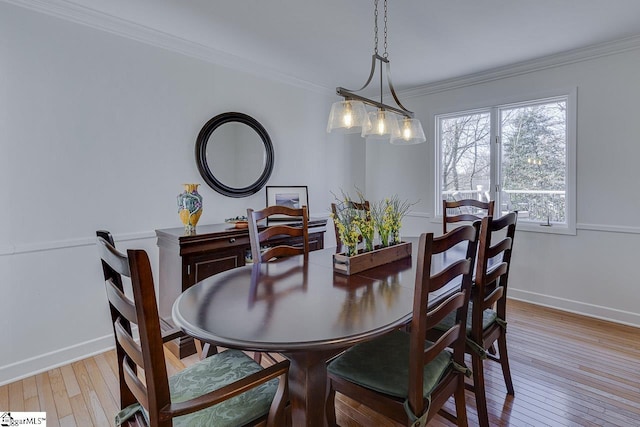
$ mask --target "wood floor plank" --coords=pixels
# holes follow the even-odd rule
[[[64,382],[68,395],[70,398],[81,394],[80,387],[75,376],[75,374],[71,365],[65,365],[60,368]]]
[[[119,383],[117,375],[113,372],[104,354],[97,354],[94,358],[103,379],[106,384],[109,391],[114,402],[119,402]]]
[[[80,388],[82,396],[91,419],[93,425],[98,427],[110,425],[109,420],[112,414],[108,417],[101,405],[96,393],[95,392],[90,378],[85,366],[84,361],[79,361],[72,364],[74,372]]]
[[[9,384],[1,386],[0,387],[0,410],[10,410],[9,403]]]
[[[36,375],[36,381],[40,406],[40,410],[47,413],[47,427],[59,427],[59,419],[52,390],[50,385],[49,376],[50,375],[46,372]]]
[[[9,392],[9,402],[8,409],[15,412],[24,411],[24,404],[23,383],[22,381],[18,381],[9,385],[8,394]]]
[[[28,412],[40,412],[40,407],[37,386],[36,381],[34,376],[26,378],[22,381],[23,384],[24,410]]]
[[[60,369],[55,368],[49,371],[49,378],[58,416],[61,419],[65,418],[69,415],[72,415],[72,409],[70,404],[68,395]]]
[[[94,358],[84,359],[85,366],[92,383],[94,391],[100,402],[100,404],[109,419],[109,414],[115,415],[119,410],[119,406],[118,404],[109,391],[106,383],[105,383],[100,371]]]
[[[83,397],[81,393],[70,397],[70,403],[73,410],[73,414],[77,425],[80,427],[93,427],[94,424],[88,410]]]
[[[60,426],[63,427],[78,427],[72,414],[69,415],[60,419]]]

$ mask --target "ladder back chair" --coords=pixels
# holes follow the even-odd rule
[[[339,253],[342,251],[342,242],[338,228],[336,223],[336,219],[339,213],[339,209],[335,202],[330,205],[332,210],[334,221],[334,229],[336,241],[336,252]],[[365,212],[366,215],[370,215],[370,202],[366,200],[362,202],[355,202],[348,200],[345,204],[343,208],[352,209]],[[360,241],[363,239],[360,237]]]
[[[508,395],[515,395],[509,366],[506,336],[506,311],[508,278],[517,218],[517,212],[512,212],[498,219],[488,216],[482,219],[481,223],[474,285],[467,318],[467,344],[466,351],[472,357],[473,384],[466,387],[474,391],[480,427],[489,427],[489,424],[484,379],[484,360],[488,359],[500,363]],[[435,329],[440,333],[455,320],[450,315]],[[499,355],[495,354],[494,345],[497,341]],[[437,334],[429,336],[434,338]]]
[[[509,366],[506,336],[506,312],[508,279],[518,213],[512,212],[497,219],[490,216],[483,218],[480,233],[474,291],[470,305],[471,326],[468,334],[471,341],[468,345],[468,351],[472,357],[473,384],[481,427],[489,427],[484,378],[484,358],[500,363],[508,395],[515,395]],[[497,342],[499,357],[494,354],[493,345]]]
[[[370,341],[359,343],[328,363],[329,392],[326,406],[327,418],[330,426],[336,426],[335,403],[335,392],[341,393],[404,425],[424,425],[438,413],[461,426],[467,426],[464,378],[470,373],[464,365],[467,309],[472,285],[472,272],[476,255],[478,231],[477,225],[467,225],[458,228],[444,236],[434,237],[433,233],[420,235],[412,319],[409,332],[397,330]],[[460,243],[466,244],[466,258],[454,262],[437,272],[431,273],[432,256],[444,252]],[[434,342],[425,341],[427,332],[451,312],[456,319],[451,328]],[[453,292],[443,301],[429,308],[429,293],[448,285],[453,286]],[[441,407],[453,395],[455,399],[456,415],[445,412]]]
[[[263,369],[259,364],[239,350],[227,350],[196,363],[168,378],[151,267],[147,253],[142,250],[128,250],[126,255],[119,252],[104,238],[98,237],[98,248],[102,262],[119,275],[130,278],[133,292],[133,299],[128,298],[111,278],[105,281],[107,295],[112,312],[115,316],[114,327],[117,354],[123,356],[119,361],[122,374],[120,389],[123,408],[116,418],[116,426],[128,422],[132,416],[137,416],[137,420],[152,427],[189,426],[247,426],[265,422],[269,426],[280,426],[286,423],[285,407],[288,397],[288,360]],[[131,333],[131,324],[137,325],[139,334],[139,344]],[[141,369],[145,372],[141,378],[138,374]]]
[[[124,295],[125,293],[123,278],[122,274],[103,259],[101,261],[105,283],[108,282],[120,292]],[[160,325],[162,333],[162,341],[165,343],[181,337],[187,336],[184,332],[174,326],[164,319],[160,318]],[[122,368],[122,363],[124,356],[124,352],[120,351],[116,348],[117,352],[118,368],[118,374],[120,386],[120,398],[122,400],[126,392],[123,393],[124,380]],[[110,232],[106,230],[97,230],[96,233],[97,238],[101,238],[115,250],[114,238]],[[110,303],[109,305],[112,323],[114,327],[119,314],[116,308]],[[121,319],[123,326],[127,331],[131,330],[129,321],[126,319]],[[129,280],[128,271],[124,279]],[[123,405],[121,400],[121,409],[128,405]]]
[[[286,257],[301,254],[308,255],[309,249],[308,222],[308,214],[307,205],[300,208],[292,208],[276,205],[261,210],[255,211],[251,208],[247,209],[247,214],[252,257],[254,262],[266,262],[275,258]],[[269,247],[264,250],[261,249],[262,244],[277,236],[281,236],[302,237],[302,246],[280,245]],[[268,219],[277,214],[279,219],[283,216],[289,217],[293,220],[300,220],[302,224],[277,224],[269,226]],[[267,227],[262,230],[259,229],[258,222],[267,219]]]
[[[473,199],[464,199],[460,200],[454,201],[443,200],[443,219],[442,223],[443,227],[443,234],[448,232],[447,224],[455,223],[464,221],[473,222],[481,219],[485,216],[493,216],[495,202],[491,201],[485,202]]]

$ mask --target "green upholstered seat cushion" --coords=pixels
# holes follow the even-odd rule
[[[400,398],[406,398],[408,394],[409,366],[409,350],[410,336],[406,332],[395,331],[376,339],[356,345],[329,363],[327,368],[329,373],[346,379],[351,382],[376,391]],[[425,397],[429,396],[442,377],[452,367],[452,355],[447,351],[443,351],[430,363],[424,367],[424,384],[423,391]],[[425,348],[432,343],[426,342]]]
[[[490,326],[496,321],[497,315],[496,311],[490,309],[486,309],[483,313],[483,330],[487,329]],[[436,330],[445,331],[452,327],[455,321],[455,312],[452,312],[439,323],[435,328]],[[469,302],[467,317],[466,331],[467,335],[471,335],[472,319],[472,309],[473,307],[472,302]]]
[[[235,350],[228,350],[207,358],[200,362],[189,367],[169,378],[169,383],[172,402],[177,403],[182,402],[220,388],[244,377],[261,370],[261,366],[241,351]],[[268,413],[272,401],[278,386],[278,380],[274,379],[235,397],[213,406],[193,413],[178,417],[173,420],[173,427],[215,426],[219,427],[234,426],[241,426]]]

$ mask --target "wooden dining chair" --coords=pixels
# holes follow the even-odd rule
[[[464,366],[465,330],[467,311],[472,283],[472,270],[476,255],[478,226],[465,225],[441,237],[434,237],[433,233],[421,235],[419,244],[412,319],[409,332],[397,330],[370,341],[360,343],[347,350],[328,364],[329,391],[326,405],[327,419],[330,426],[336,426],[335,405],[335,393],[339,392],[404,425],[424,425],[438,413],[461,426],[467,426],[464,378],[470,371]],[[460,243],[466,244],[466,258],[452,263],[440,270],[432,273],[432,256],[445,251]],[[456,320],[449,330],[434,342],[426,342],[427,331],[436,325],[451,312]],[[453,284],[454,292],[442,302],[434,305],[429,303],[429,293]],[[455,398],[456,415],[445,412],[441,407],[452,394]]]
[[[308,255],[309,249],[308,222],[308,213],[306,205],[299,208],[292,208],[275,205],[261,210],[255,211],[251,208],[247,209],[247,215],[252,257],[254,262],[265,262],[275,258],[285,257],[300,254]],[[301,246],[284,245],[268,246],[268,240],[278,236],[301,237]],[[293,221],[302,221],[298,224],[275,223],[268,224],[269,218],[277,215],[279,220],[288,217]],[[260,230],[258,222],[267,220],[266,228]]]
[[[101,261],[103,272],[105,282],[110,282],[120,293],[125,294],[123,276],[103,259]],[[174,326],[164,319],[160,317],[160,325],[163,344],[175,339],[188,336],[184,332]],[[97,238],[101,238],[112,247],[115,249],[114,239],[111,233],[106,230],[97,230],[96,233]],[[122,361],[125,353],[117,351],[119,382],[122,388],[124,384],[124,374],[122,368]],[[118,310],[110,303],[109,305],[112,323],[114,325],[119,315]],[[126,318],[122,320],[123,327],[127,330],[131,330],[129,321]],[[121,408],[128,406],[121,401]],[[123,393],[121,388],[120,397],[122,401]],[[124,278],[128,281],[128,276]]]
[[[126,255],[119,252],[104,238],[98,237],[98,248],[102,262],[121,276],[130,278],[133,292],[133,300],[124,294],[112,276],[105,281],[107,297],[115,320],[113,324],[116,341],[116,350],[122,375],[120,387],[122,410],[116,417],[116,425],[121,425],[132,416],[138,416],[138,421],[152,427],[187,426],[235,426],[254,425],[265,422],[269,426],[280,426],[286,423],[285,405],[288,399],[288,360],[263,369],[259,364],[239,350],[227,350],[196,363],[168,378],[151,267],[147,253],[142,250],[128,250]],[[139,344],[131,332],[131,324],[138,326]],[[145,375],[139,375],[141,369]]]
[[[332,203],[331,206],[332,212],[334,219],[334,229],[336,241],[336,252],[338,253],[342,252],[342,242],[335,218],[337,218],[339,212],[339,208],[336,203]],[[358,211],[363,211],[368,215],[370,211],[370,202],[366,200],[362,202],[355,202],[350,200],[344,203],[343,209],[354,209]],[[363,239],[360,237],[360,241]]]
[[[506,311],[508,278],[517,218],[517,212],[512,212],[498,219],[488,216],[481,221],[477,260],[474,285],[467,318],[467,341],[466,352],[472,356],[473,385],[467,385],[470,390],[474,391],[480,427],[489,427],[484,377],[484,360],[488,359],[500,363],[508,395],[515,395],[509,366],[506,336]],[[455,319],[450,315],[435,330],[445,331]],[[495,354],[494,345],[497,341],[499,355]]]
[[[448,232],[447,224],[461,222],[465,221],[472,222],[480,220],[485,216],[494,215],[494,201],[485,202],[473,199],[461,199],[463,200],[453,201],[443,200],[443,218],[442,222],[443,228],[443,234]]]

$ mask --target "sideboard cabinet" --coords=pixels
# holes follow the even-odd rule
[[[198,225],[194,233],[188,235],[182,227],[156,230],[157,242],[159,249],[159,278],[158,295],[160,316],[171,323],[171,311],[173,303],[179,294],[197,282],[217,273],[245,265],[247,256],[250,256],[250,244],[248,230],[235,228],[232,224],[215,224],[211,225]],[[310,218],[309,223],[309,242],[310,250],[324,249],[324,236],[327,220]],[[192,339],[181,339],[168,344],[169,349],[180,357],[185,357],[195,352],[195,346]],[[302,245],[302,237],[272,238],[268,244]]]

